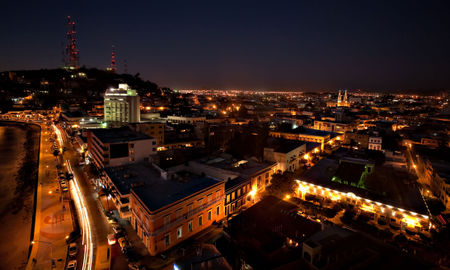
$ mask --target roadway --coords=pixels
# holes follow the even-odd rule
[[[97,198],[97,194],[91,185],[89,180],[84,172],[82,167],[78,165],[80,161],[80,156],[65,132],[60,127],[56,127],[57,129],[56,133],[60,142],[62,142],[61,147],[65,147],[66,151],[62,154],[68,171],[73,174],[73,181],[71,181],[71,193],[77,209],[79,218],[79,223],[82,230],[82,234],[83,258],[82,262],[78,262],[82,267],[77,269],[90,270],[99,268],[95,267],[96,257],[96,253],[99,247],[107,246],[107,235],[112,229],[106,218]]]

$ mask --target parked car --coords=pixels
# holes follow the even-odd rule
[[[116,243],[116,239],[114,235],[115,234],[109,234],[107,237],[109,246],[110,245],[114,245]]]
[[[75,260],[71,260],[67,265],[66,270],[76,270],[77,268],[77,261]]]
[[[69,246],[69,256],[72,256],[73,257],[77,255],[78,251],[78,247],[76,243],[71,243]]]

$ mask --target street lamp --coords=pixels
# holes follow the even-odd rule
[[[53,244],[51,242],[41,241],[33,241],[35,240],[31,241],[32,246],[33,245],[37,243],[42,243],[50,245],[50,252],[51,250],[50,256],[51,262],[53,267],[54,262],[53,255]]]

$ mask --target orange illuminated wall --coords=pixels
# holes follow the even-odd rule
[[[133,227],[152,256],[165,251],[170,248],[178,244],[210,226],[214,221],[218,221],[224,218],[224,201],[225,187],[224,182],[218,182],[218,184],[209,187],[171,204],[155,211],[150,211],[132,190],[131,195],[131,207],[132,215],[131,222]]]

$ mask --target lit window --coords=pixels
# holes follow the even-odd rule
[[[182,236],[182,227],[179,227],[177,230],[177,239],[180,239]]]
[[[212,218],[212,210],[208,210],[208,220],[209,222]]]
[[[199,216],[198,218],[198,222],[199,226],[202,226],[203,222],[203,220],[202,216]]]

